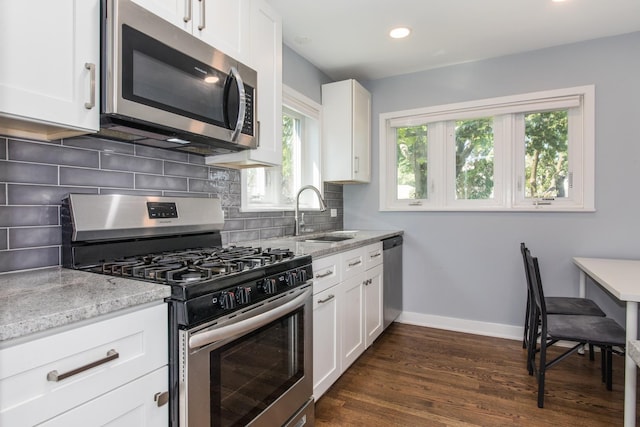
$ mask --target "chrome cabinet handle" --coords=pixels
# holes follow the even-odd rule
[[[200,23],[198,26],[198,30],[202,31],[206,26],[205,9],[205,0],[198,0],[200,3]]]
[[[86,109],[91,109],[95,107],[96,97],[95,89],[96,83],[96,68],[95,64],[91,63],[85,63],[85,69],[89,70],[90,74],[90,101],[85,103],[84,105]]]
[[[359,265],[363,261],[359,260],[358,261],[351,263],[348,264],[349,267],[353,267]]]
[[[327,270],[327,272],[323,274],[316,274],[315,278],[323,278],[329,276],[333,274],[333,271],[331,270]]]
[[[357,156],[355,156],[355,168],[354,173],[359,173],[359,157]]]
[[[168,403],[169,395],[168,391],[163,391],[165,392],[159,392],[155,393],[154,397],[154,401],[155,401],[158,407],[161,407]]]
[[[192,20],[192,0],[185,0],[185,11],[184,15],[183,20],[186,23]]]
[[[380,256],[381,254],[382,253],[378,252],[375,254],[370,256],[370,258],[375,258]]]
[[[318,300],[319,305],[320,304],[325,303],[335,298],[336,297],[332,294],[330,295],[325,299],[323,300]]]
[[[112,349],[107,352],[107,355],[103,358],[85,365],[69,371],[64,373],[60,373],[56,370],[50,371],[47,375],[47,380],[49,381],[58,382],[75,375],[119,358],[119,353],[113,349]]]
[[[231,137],[231,141],[235,142],[242,129],[244,122],[244,118],[246,110],[246,96],[243,81],[236,67],[231,67],[230,74],[235,78],[239,93],[239,109],[237,121],[236,125]]]

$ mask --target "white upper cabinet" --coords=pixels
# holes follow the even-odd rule
[[[95,132],[99,129],[99,34],[100,0],[32,0],[1,0],[0,5],[0,39],[2,55],[0,59],[0,134],[13,136],[48,140]]]
[[[200,38],[208,44],[242,62],[248,61],[250,43],[248,34],[250,7],[250,0],[132,0],[136,3],[164,19]]]
[[[328,182],[349,183],[370,183],[371,109],[371,94],[355,80],[351,79],[322,85],[323,124],[322,128],[323,166],[323,179]]]
[[[245,168],[267,166],[279,166],[282,161],[282,26],[281,17],[263,0],[252,0],[249,29],[250,39],[250,57],[247,64],[256,70],[258,74],[257,105],[258,133],[258,149],[207,157],[206,163],[235,168]]]

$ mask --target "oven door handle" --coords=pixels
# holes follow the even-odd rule
[[[273,309],[260,314],[230,325],[217,328],[196,333],[190,337],[188,341],[190,349],[196,349],[220,341],[235,337],[259,328],[304,305],[311,294],[311,289],[307,289],[303,293],[291,300]]]

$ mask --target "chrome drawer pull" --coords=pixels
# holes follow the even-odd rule
[[[382,254],[379,252],[375,254],[370,256],[370,258],[375,258],[380,256]]]
[[[323,274],[316,274],[315,278],[323,278],[329,276],[333,274],[333,271],[331,270],[327,270],[327,272]]]
[[[163,391],[165,392],[157,392],[154,396],[154,400],[159,408],[160,407],[161,407],[168,403],[169,395],[168,391]]]
[[[358,261],[351,263],[348,264],[349,267],[353,267],[359,265],[363,261],[359,260]]]
[[[319,305],[320,304],[325,303],[335,298],[336,297],[332,294],[330,295],[325,299],[323,300],[318,300]]]
[[[106,357],[88,364],[72,370],[61,374],[56,370],[51,371],[47,375],[47,380],[55,382],[61,381],[67,378],[101,365],[113,360],[119,358],[119,353],[112,349],[107,352]]]

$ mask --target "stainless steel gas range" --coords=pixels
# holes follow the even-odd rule
[[[63,229],[63,266],[70,268],[167,284],[173,291],[168,299],[170,356],[170,426],[301,426],[314,424],[312,389],[312,272],[310,256],[297,256],[286,249],[251,247],[222,247],[220,232],[225,222],[219,199],[70,194],[64,201],[61,210]]]

